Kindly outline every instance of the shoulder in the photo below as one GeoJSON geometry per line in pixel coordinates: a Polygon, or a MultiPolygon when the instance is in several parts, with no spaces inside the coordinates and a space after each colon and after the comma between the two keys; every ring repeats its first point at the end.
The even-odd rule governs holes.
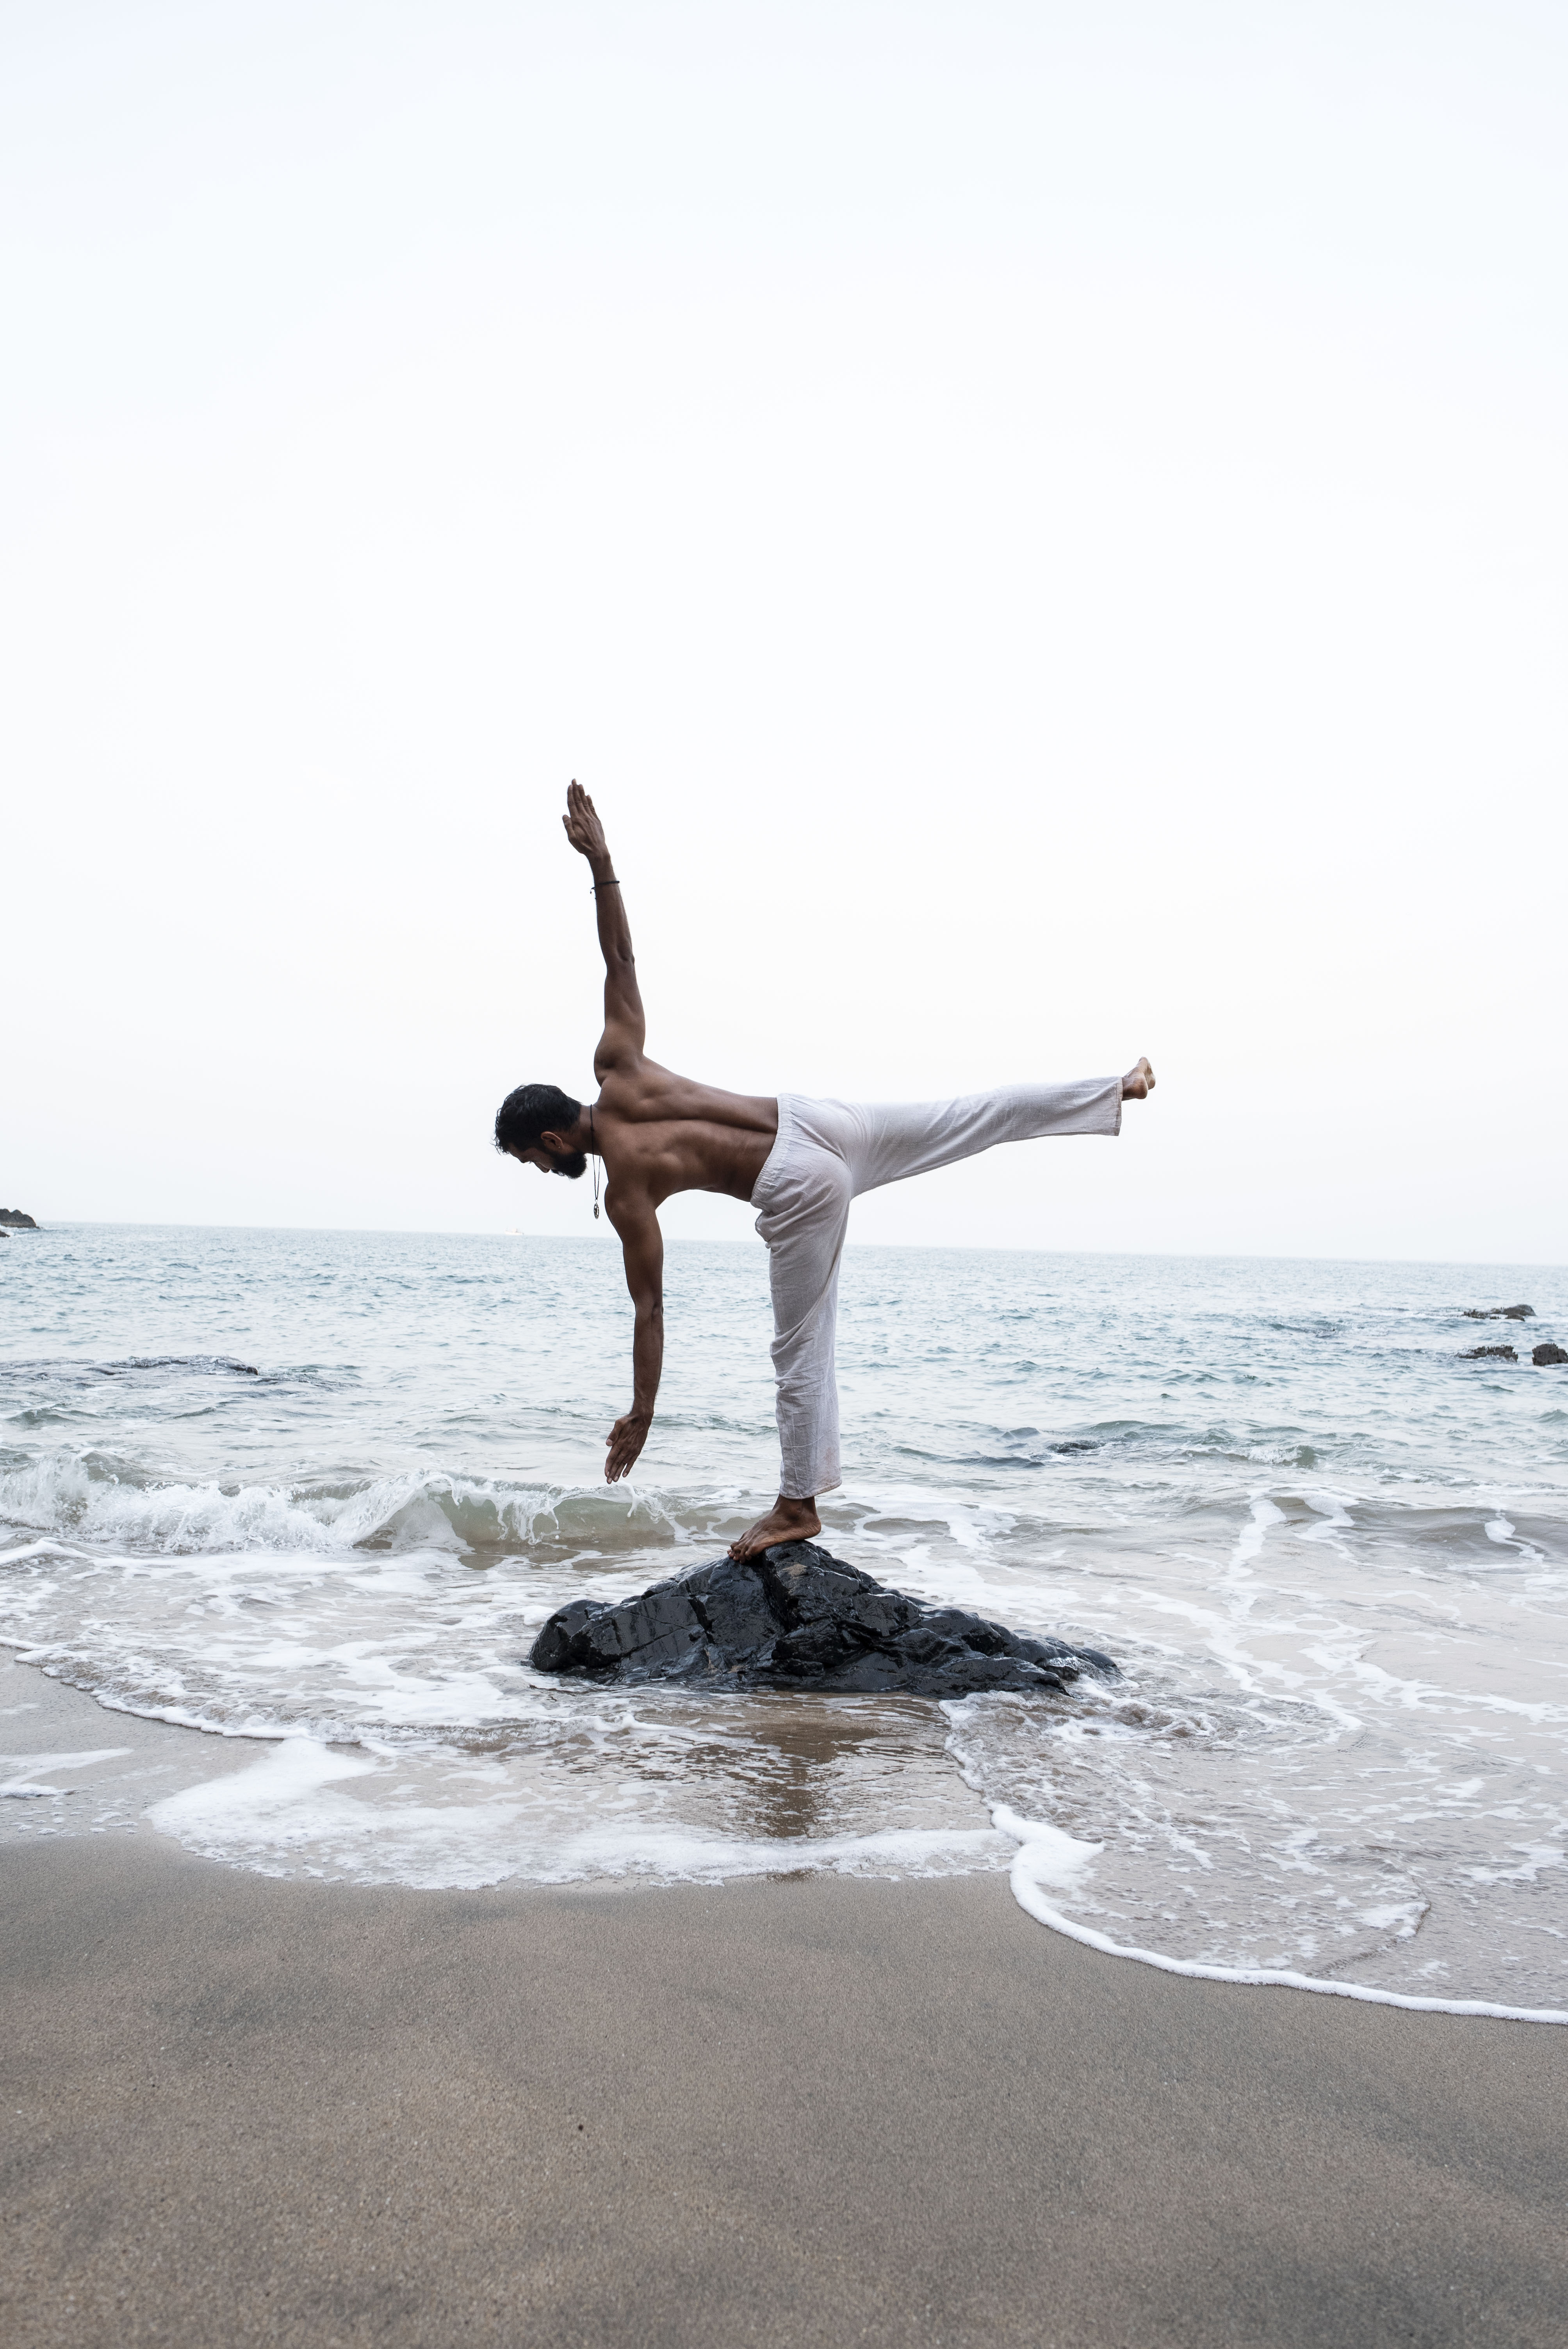
{"type": "Polygon", "coordinates": [[[600,1078],[601,1092],[595,1107],[600,1114],[627,1125],[669,1116],[672,1090],[678,1081],[666,1071],[639,1052],[614,1050],[606,1057],[603,1050],[595,1061],[595,1073],[600,1078]]]}

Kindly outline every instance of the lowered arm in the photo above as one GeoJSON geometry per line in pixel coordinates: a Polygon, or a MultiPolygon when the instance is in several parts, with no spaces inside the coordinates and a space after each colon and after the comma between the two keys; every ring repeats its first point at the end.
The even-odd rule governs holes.
{"type": "Polygon", "coordinates": [[[661,1230],[654,1206],[645,1199],[628,1205],[607,1194],[605,1210],[622,1242],[627,1284],[634,1307],[633,1361],[634,1398],[631,1412],[617,1420],[607,1440],[606,1481],[614,1482],[628,1475],[644,1447],[651,1425],[662,1369],[664,1333],[662,1301],[663,1242],[661,1230]]]}

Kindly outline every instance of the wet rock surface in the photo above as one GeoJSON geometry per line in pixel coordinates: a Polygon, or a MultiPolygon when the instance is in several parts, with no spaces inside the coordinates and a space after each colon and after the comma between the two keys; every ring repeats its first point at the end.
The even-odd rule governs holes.
{"type": "Polygon", "coordinates": [[[1463,1317],[1474,1320],[1500,1318],[1514,1320],[1535,1318],[1534,1309],[1527,1304],[1517,1304],[1507,1307],[1489,1309],[1462,1309],[1463,1317]]]}
{"type": "Polygon", "coordinates": [[[529,1660],[535,1668],[626,1685],[662,1682],[716,1691],[784,1690],[957,1697],[991,1690],[1061,1692],[1083,1671],[1113,1677],[1118,1669],[1109,1657],[1052,1639],[1024,1636],[960,1609],[934,1606],[886,1587],[810,1542],[780,1545],[742,1564],[725,1558],[697,1567],[617,1605],[578,1600],[555,1612],[540,1631],[529,1660]]]}
{"type": "Polygon", "coordinates": [[[1503,1345],[1483,1345],[1463,1351],[1459,1358],[1462,1361],[1475,1361],[1486,1359],[1495,1359],[1516,1361],[1518,1358],[1514,1346],[1503,1345]]]}
{"type": "Polygon", "coordinates": [[[1548,1342],[1538,1345],[1532,1350],[1531,1361],[1536,1367],[1543,1367],[1568,1364],[1568,1351],[1557,1345],[1548,1342]]]}

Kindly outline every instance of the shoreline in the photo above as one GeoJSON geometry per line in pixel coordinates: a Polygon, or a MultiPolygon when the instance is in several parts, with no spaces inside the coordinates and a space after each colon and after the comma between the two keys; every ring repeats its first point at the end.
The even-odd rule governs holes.
{"type": "MultiPolygon", "coordinates": [[[[124,1829],[12,1840],[0,1912],[12,2020],[5,2044],[7,2230],[0,2302],[17,2349],[104,2342],[447,2344],[1065,2344],[1078,2349],[1357,2344],[1371,2339],[1553,2344],[1568,2284],[1558,2184],[1568,2039],[1531,2027],[1195,1981],[1105,1958],[1032,1922],[998,1874],[903,1883],[810,1875],[709,1887],[429,1891],[273,1879],[200,1858],[129,1819],[124,1829]]],[[[132,1772],[167,1781],[191,1733],[92,1708],[132,1772]]],[[[235,1742],[201,1738],[201,1760],[243,1760],[235,1742]]],[[[92,1699],[46,1682],[74,1710],[92,1699]]]]}
{"type": "MultiPolygon", "coordinates": [[[[288,1744],[288,1733],[222,1729],[140,1711],[95,1694],[0,1648],[0,1723],[7,1713],[35,1715],[29,1732],[55,1759],[92,1765],[88,1783],[53,1798],[49,1816],[69,1835],[133,1828],[163,1843],[179,1840],[150,1816],[152,1804],[249,1768],[268,1750],[288,1744]],[[126,1723],[129,1746],[91,1751],[107,1713],[111,1723],[126,1723]],[[106,1826],[88,1825],[107,1796],[106,1826]],[[26,1685],[28,1701],[15,1702],[16,1691],[26,1685]]],[[[954,1876],[988,1871],[1004,1876],[1020,1912],[1038,1927],[1110,1959],[1189,1980],[1304,1992],[1417,2013],[1556,2027],[1568,2026],[1568,2010],[1523,2006],[1493,2000],[1412,1993],[1285,1969],[1222,1965],[1124,1944],[1061,1911],[1049,1896],[1068,1871],[1099,1847],[1076,1843],[1052,1824],[1026,1818],[1002,1804],[980,1803],[996,1843],[1014,1846],[1012,1860],[994,1868],[954,1868],[954,1876]]],[[[552,1887],[518,1877],[480,1889],[592,1889],[593,1880],[552,1887]]],[[[615,1877],[598,1880],[604,1889],[668,1889],[669,1886],[615,1877]]],[[[7,1785],[0,1764],[0,1796],[23,1792],[48,1797],[53,1790],[7,1785]]],[[[765,1874],[835,1873],[817,1853],[810,1870],[796,1867],[765,1874]]],[[[726,1883],[758,1879],[749,1868],[724,1878],[726,1883]]],[[[0,1846],[29,1837],[0,1829],[0,1846]]],[[[904,1881],[890,1865],[888,1875],[859,1879],[904,1881]]],[[[222,1866],[244,1868],[247,1863],[214,1854],[222,1866]]],[[[418,1898],[434,1888],[410,1887],[418,1898]]]]}

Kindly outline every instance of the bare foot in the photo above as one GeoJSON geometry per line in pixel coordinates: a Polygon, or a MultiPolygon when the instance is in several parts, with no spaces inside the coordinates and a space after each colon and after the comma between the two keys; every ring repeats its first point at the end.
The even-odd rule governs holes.
{"type": "Polygon", "coordinates": [[[796,1499],[779,1495],[773,1508],[730,1545],[728,1556],[738,1562],[758,1555],[772,1546],[791,1541],[813,1538],[821,1532],[820,1521],[812,1498],[796,1499]]]}
{"type": "Polygon", "coordinates": [[[1151,1065],[1147,1057],[1143,1057],[1121,1081],[1121,1095],[1124,1100],[1140,1100],[1145,1098],[1154,1088],[1156,1082],[1151,1065]]]}

